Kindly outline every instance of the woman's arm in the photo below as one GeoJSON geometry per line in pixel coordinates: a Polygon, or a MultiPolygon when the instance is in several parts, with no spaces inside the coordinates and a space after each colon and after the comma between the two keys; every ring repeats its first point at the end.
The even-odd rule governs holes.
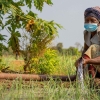
{"type": "MultiPolygon", "coordinates": [[[[92,59],[84,59],[83,57],[83,64],[94,64],[99,65],[100,63],[100,56],[97,57],[92,59]]],[[[82,53],[82,57],[85,52],[89,47],[84,43],[84,49],[82,53]]]]}
{"type": "Polygon", "coordinates": [[[87,43],[84,43],[84,47],[82,52],[81,57],[76,60],[75,65],[77,67],[79,63],[83,56],[83,55],[89,47],[85,44],[87,43]]]}
{"type": "Polygon", "coordinates": [[[100,63],[100,56],[97,57],[92,59],[83,59],[83,64],[92,64],[99,65],[100,63]]]}

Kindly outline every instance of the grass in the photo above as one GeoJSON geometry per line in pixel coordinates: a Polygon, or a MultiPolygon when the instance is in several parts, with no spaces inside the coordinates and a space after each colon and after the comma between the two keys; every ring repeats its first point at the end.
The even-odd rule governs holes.
{"type": "Polygon", "coordinates": [[[67,87],[65,86],[69,83],[59,81],[55,81],[51,79],[50,81],[41,82],[33,81],[27,82],[20,80],[22,79],[18,80],[17,79],[11,82],[10,80],[10,82],[6,80],[6,85],[3,85],[4,83],[0,85],[0,98],[1,98],[0,100],[100,100],[100,99],[99,89],[97,93],[95,89],[91,89],[85,88],[84,91],[82,90],[78,87],[75,86],[77,86],[75,82],[74,84],[71,83],[69,87],[67,87]],[[10,87],[8,88],[7,84],[9,84],[10,87]]]}
{"type": "Polygon", "coordinates": [[[78,60],[78,56],[60,56],[59,60],[60,62],[59,61],[59,66],[57,71],[59,74],[68,75],[72,75],[76,74],[76,67],[74,65],[75,62],[77,58],[78,60]]]}
{"type": "Polygon", "coordinates": [[[1,60],[2,58],[2,62],[0,64],[1,68],[0,66],[0,70],[4,68],[9,67],[10,70],[19,71],[19,72],[24,70],[23,69],[24,62],[21,56],[19,59],[20,60],[16,60],[14,56],[10,55],[11,56],[7,55],[9,56],[2,56],[1,60]]]}
{"type": "MultiPolygon", "coordinates": [[[[0,80],[0,100],[100,100],[100,90],[98,89],[93,88],[95,87],[90,88],[88,80],[87,79],[86,83],[84,82],[85,87],[83,91],[81,87],[80,89],[79,81],[78,83],[77,81],[72,83],[73,82],[62,82],[61,80],[57,81],[54,81],[51,77],[50,81],[40,81],[42,82],[34,81],[24,81],[20,79],[16,79],[12,81],[6,80],[0,80]]],[[[75,70],[74,63],[78,56],[66,56],[68,57],[63,56],[61,57],[59,57],[59,65],[57,70],[55,74],[57,74],[70,75],[75,74],[75,70]]],[[[15,68],[16,70],[16,67],[12,67],[11,63],[8,62],[12,62],[14,59],[12,57],[8,58],[3,57],[3,62],[6,66],[10,66],[11,69],[15,68]]],[[[18,68],[18,65],[17,66],[18,68]]]]}
{"type": "MultiPolygon", "coordinates": [[[[74,65],[75,60],[78,59],[78,56],[60,56],[57,58],[59,62],[59,64],[60,65],[56,66],[56,70],[53,72],[51,73],[54,75],[71,75],[76,74],[76,69],[74,65]]],[[[13,57],[15,56],[2,56],[2,61],[0,65],[1,67],[2,65],[1,69],[4,68],[9,67],[10,70],[18,71],[19,72],[23,72],[23,69],[24,61],[20,56],[19,60],[17,60],[13,57]]]]}

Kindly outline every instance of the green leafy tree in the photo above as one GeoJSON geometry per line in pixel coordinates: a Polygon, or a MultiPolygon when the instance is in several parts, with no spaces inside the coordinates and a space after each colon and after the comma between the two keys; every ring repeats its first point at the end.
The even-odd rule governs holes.
{"type": "Polygon", "coordinates": [[[79,49],[74,47],[69,47],[69,48],[65,50],[65,54],[68,55],[73,55],[71,56],[75,55],[79,55],[81,53],[77,50],[79,49]]]}
{"type": "Polygon", "coordinates": [[[63,44],[62,43],[58,43],[56,47],[60,54],[63,54],[63,44]]]}
{"type": "Polygon", "coordinates": [[[6,46],[1,42],[6,40],[5,37],[7,36],[3,35],[0,34],[0,57],[2,55],[2,51],[5,50],[7,50],[6,46]]]}
{"type": "Polygon", "coordinates": [[[10,37],[8,41],[8,45],[12,48],[14,54],[15,52],[16,56],[16,60],[18,58],[17,56],[19,55],[21,50],[21,46],[20,39],[26,39],[28,36],[28,45],[25,46],[23,50],[25,49],[25,51],[23,53],[24,56],[28,56],[26,54],[30,55],[29,56],[25,58],[26,62],[26,64],[24,68],[24,70],[26,70],[26,66],[29,66],[31,62],[30,63],[31,57],[32,56],[39,56],[46,48],[48,44],[49,43],[54,39],[58,32],[57,31],[57,27],[61,28],[63,27],[53,21],[47,21],[40,18],[38,18],[37,14],[31,11],[32,6],[34,5],[38,10],[42,11],[44,4],[45,3],[49,5],[51,5],[53,4],[51,0],[17,0],[16,2],[13,0],[0,0],[0,27],[3,31],[4,28],[9,32],[10,36],[10,37]],[[26,6],[31,10],[25,14],[21,8],[21,6],[26,6]],[[20,32],[21,28],[22,30],[26,30],[24,35],[20,32]],[[3,24],[4,15],[8,16],[6,18],[5,24],[4,22],[3,24]],[[27,50],[27,54],[26,52],[27,50]]]}

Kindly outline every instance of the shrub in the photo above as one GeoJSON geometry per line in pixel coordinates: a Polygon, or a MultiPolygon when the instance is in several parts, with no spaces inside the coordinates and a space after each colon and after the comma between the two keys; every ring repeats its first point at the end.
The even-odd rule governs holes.
{"type": "Polygon", "coordinates": [[[39,58],[37,57],[38,58],[33,58],[32,61],[33,62],[32,65],[32,70],[31,71],[35,73],[42,74],[51,74],[55,72],[56,70],[56,68],[59,63],[57,57],[58,57],[57,52],[56,50],[47,49],[43,56],[39,58]]]}

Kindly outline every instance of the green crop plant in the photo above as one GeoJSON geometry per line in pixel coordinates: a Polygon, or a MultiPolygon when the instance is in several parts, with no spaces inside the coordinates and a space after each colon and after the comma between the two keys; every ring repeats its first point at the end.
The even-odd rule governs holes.
{"type": "Polygon", "coordinates": [[[43,56],[38,59],[39,58],[32,58],[32,63],[33,61],[32,66],[32,70],[35,71],[37,72],[35,73],[42,74],[52,74],[56,72],[58,65],[59,67],[59,62],[57,52],[56,50],[48,49],[47,49],[44,54],[43,56]]]}

